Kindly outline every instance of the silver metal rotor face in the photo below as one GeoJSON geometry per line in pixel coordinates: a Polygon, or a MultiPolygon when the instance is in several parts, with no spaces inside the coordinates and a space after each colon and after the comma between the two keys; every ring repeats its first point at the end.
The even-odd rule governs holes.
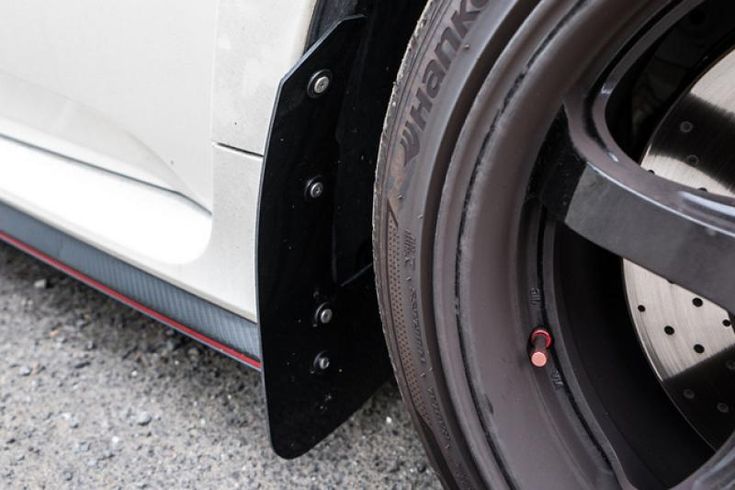
{"type": "MultiPolygon", "coordinates": [[[[669,396],[683,415],[707,442],[716,449],[735,429],[735,333],[732,316],[717,305],[630,262],[624,261],[623,271],[629,307],[640,341],[655,372],[669,396]]],[[[706,192],[735,196],[735,49],[712,66],[670,110],[652,137],[641,166],[660,176],[706,192]]],[[[732,263],[721,267],[733,267],[732,263]]]]}

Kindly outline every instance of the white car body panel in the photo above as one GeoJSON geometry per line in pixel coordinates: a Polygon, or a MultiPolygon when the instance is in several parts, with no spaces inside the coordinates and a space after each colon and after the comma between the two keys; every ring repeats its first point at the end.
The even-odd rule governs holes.
{"type": "Polygon", "coordinates": [[[28,0],[0,3],[0,197],[2,201],[150,273],[251,320],[257,321],[255,270],[256,217],[262,158],[278,83],[303,52],[315,0],[226,0],[201,2],[69,0],[54,2],[28,0]]]}
{"type": "Polygon", "coordinates": [[[214,82],[213,139],[219,143],[263,155],[277,90],[279,83],[304,52],[307,34],[317,0],[221,0],[216,48],[217,52],[214,82]]]}

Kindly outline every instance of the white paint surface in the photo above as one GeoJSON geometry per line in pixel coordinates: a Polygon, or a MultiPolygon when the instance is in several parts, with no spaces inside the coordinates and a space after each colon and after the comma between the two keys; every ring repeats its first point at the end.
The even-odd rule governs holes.
{"type": "Polygon", "coordinates": [[[0,3],[0,137],[0,199],[113,255],[257,322],[255,264],[257,206],[262,158],[278,84],[302,54],[315,0],[207,0],[195,1],[153,0],[27,0],[0,3]]]}

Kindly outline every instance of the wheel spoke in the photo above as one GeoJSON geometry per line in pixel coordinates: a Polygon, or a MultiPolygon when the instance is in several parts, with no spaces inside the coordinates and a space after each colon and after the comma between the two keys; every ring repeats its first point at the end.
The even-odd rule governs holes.
{"type": "Polygon", "coordinates": [[[615,143],[603,123],[604,103],[598,103],[593,111],[585,111],[582,103],[571,102],[565,105],[566,131],[560,131],[554,150],[547,154],[541,196],[545,205],[572,230],[594,243],[718,304],[729,311],[735,311],[735,282],[731,277],[729,267],[735,263],[735,200],[687,187],[649,173],[628,157],[615,143]]]}

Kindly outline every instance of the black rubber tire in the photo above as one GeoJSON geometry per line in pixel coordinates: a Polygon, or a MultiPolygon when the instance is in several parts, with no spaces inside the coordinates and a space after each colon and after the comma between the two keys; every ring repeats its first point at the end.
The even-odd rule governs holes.
{"type": "Polygon", "coordinates": [[[466,440],[443,373],[435,325],[432,321],[430,292],[421,289],[415,276],[429,264],[417,265],[417,248],[433,247],[432,220],[424,220],[424,210],[436,210],[441,196],[443,175],[462,125],[472,103],[473,88],[478,91],[493,60],[487,56],[486,46],[473,45],[471,40],[477,16],[481,11],[486,19],[493,16],[488,10],[498,11],[494,20],[496,55],[536,2],[509,2],[481,0],[430,0],[415,32],[401,68],[386,121],[378,164],[375,192],[374,223],[374,244],[377,282],[383,322],[387,341],[400,389],[433,465],[446,488],[499,488],[511,485],[500,461],[477,461],[466,440]],[[463,45],[457,50],[447,48],[453,57],[438,59],[435,50],[448,28],[463,45]],[[423,103],[420,97],[431,96],[431,120],[422,128],[416,126],[417,116],[410,111],[423,103]],[[433,86],[428,86],[422,77],[431,63],[441,63],[445,76],[433,86]],[[452,21],[466,12],[473,20],[458,27],[452,21]],[[494,466],[490,471],[479,472],[477,464],[494,466]],[[410,141],[412,130],[420,132],[417,140],[410,141]],[[491,482],[482,476],[491,474],[491,482]],[[428,237],[417,243],[417,237],[428,237]]]}
{"type": "MultiPolygon", "coordinates": [[[[515,0],[430,0],[404,58],[387,116],[378,162],[374,206],[374,249],[377,286],[386,339],[401,392],[436,471],[447,488],[610,488],[618,486],[609,465],[569,405],[561,424],[545,423],[551,411],[540,398],[561,398],[553,391],[560,388],[558,370],[540,375],[529,366],[519,328],[508,324],[513,304],[509,291],[520,285],[506,279],[514,274],[512,260],[496,259],[489,272],[501,279],[488,299],[498,306],[486,323],[497,332],[497,346],[480,354],[495,357],[502,366],[492,375],[502,377],[502,395],[472,392],[458,320],[452,319],[461,315],[459,301],[441,300],[436,289],[458,277],[451,266],[438,269],[434,254],[459,254],[459,250],[442,244],[449,239],[438,229],[441,216],[472,204],[464,194],[452,195],[459,173],[469,173],[458,165],[470,166],[484,151],[483,139],[488,133],[487,111],[499,109],[519,87],[526,61],[509,77],[495,65],[514,57],[507,53],[515,38],[524,37],[523,54],[532,60],[547,33],[554,33],[574,7],[573,2],[546,2],[515,0]],[[492,69],[498,79],[490,96],[487,82],[492,69]],[[512,403],[492,397],[507,396],[509,386],[514,386],[512,403]],[[505,419],[495,425],[493,411],[503,410],[505,419]],[[476,105],[484,97],[484,115],[476,105]],[[534,384],[544,375],[543,383],[534,384]]],[[[511,220],[502,216],[519,215],[535,157],[531,155],[525,167],[494,165],[495,174],[509,183],[497,186],[497,206],[498,238],[496,248],[522,247],[522,241],[507,241],[511,220]]],[[[518,144],[539,147],[555,115],[551,113],[529,123],[532,138],[518,140],[518,144]]],[[[569,401],[553,401],[560,406],[569,401]]]]}

